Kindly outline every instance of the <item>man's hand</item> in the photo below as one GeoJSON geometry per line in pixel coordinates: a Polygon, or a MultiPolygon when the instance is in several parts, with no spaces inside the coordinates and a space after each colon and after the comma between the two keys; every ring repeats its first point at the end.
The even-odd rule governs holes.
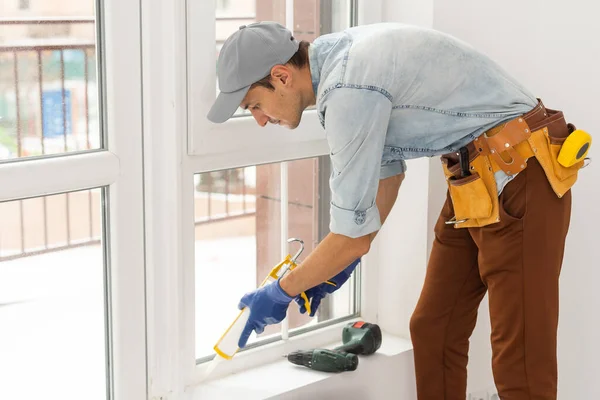
{"type": "Polygon", "coordinates": [[[242,297],[238,306],[240,310],[248,306],[250,310],[250,315],[238,343],[238,347],[243,348],[246,344],[251,333],[254,331],[258,334],[262,333],[266,325],[275,324],[281,322],[286,316],[287,309],[293,298],[284,292],[277,280],[246,294],[242,297]]]}
{"type": "MultiPolygon", "coordinates": [[[[328,280],[335,285],[327,283],[322,283],[310,289],[305,292],[310,302],[310,307],[311,311],[309,315],[313,318],[323,298],[339,289],[349,278],[360,261],[361,258],[357,259],[337,275],[328,280]]],[[[295,300],[299,305],[299,310],[303,315],[307,311],[304,299],[296,295],[295,300]]]]}

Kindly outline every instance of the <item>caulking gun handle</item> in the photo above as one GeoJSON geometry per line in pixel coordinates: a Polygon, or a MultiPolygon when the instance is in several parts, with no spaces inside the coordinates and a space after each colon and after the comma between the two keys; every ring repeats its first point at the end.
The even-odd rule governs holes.
{"type": "Polygon", "coordinates": [[[311,307],[310,302],[305,292],[300,293],[300,295],[304,302],[304,303],[306,310],[307,315],[310,315],[311,311],[311,307]]]}

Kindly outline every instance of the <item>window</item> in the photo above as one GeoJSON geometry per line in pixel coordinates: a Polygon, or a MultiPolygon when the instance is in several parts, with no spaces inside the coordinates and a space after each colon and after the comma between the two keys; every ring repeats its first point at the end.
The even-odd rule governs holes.
{"type": "Polygon", "coordinates": [[[96,189],[0,203],[0,327],[0,373],[2,377],[1,398],[47,398],[49,393],[60,393],[61,398],[76,399],[83,393],[93,394],[92,399],[106,399],[107,334],[106,275],[102,236],[103,191],[96,189]],[[53,366],[47,369],[47,363],[39,360],[48,360],[53,366]],[[65,376],[69,376],[69,384],[65,384],[65,376]],[[32,376],[37,383],[31,384],[32,376]]]}
{"type": "Polygon", "coordinates": [[[47,0],[28,3],[27,19],[14,7],[3,13],[0,28],[0,203],[0,335],[0,399],[47,398],[104,400],[145,398],[146,393],[146,357],[144,283],[142,140],[139,4],[127,4],[114,0],[94,1],[47,0]]]}
{"type": "MultiPolygon", "coordinates": [[[[237,303],[244,293],[253,289],[260,284],[272,267],[282,261],[287,254],[294,254],[301,248],[296,242],[286,246],[288,238],[298,238],[304,242],[304,250],[299,258],[300,263],[328,232],[329,198],[327,181],[329,177],[327,157],[320,157],[287,162],[209,172],[195,175],[195,222],[196,315],[196,357],[201,360],[213,354],[212,348],[224,330],[237,315],[237,303]]],[[[299,313],[297,304],[293,302],[290,307],[286,324],[268,326],[256,341],[252,335],[248,347],[278,339],[280,334],[315,328],[323,323],[354,315],[359,310],[355,303],[355,283],[353,279],[323,301],[316,316],[312,318],[299,313]]]]}
{"type": "MultiPolygon", "coordinates": [[[[98,84],[96,69],[96,29],[93,1],[85,1],[78,5],[82,18],[50,20],[43,14],[43,3],[39,1],[31,11],[36,16],[21,23],[10,22],[11,18],[5,18],[0,24],[3,33],[0,42],[0,128],[0,160],[93,150],[102,147],[99,125],[98,84]]],[[[69,15],[69,2],[55,0],[55,11],[62,15],[69,15]]],[[[20,2],[20,6],[29,5],[27,1],[20,2]]]]}

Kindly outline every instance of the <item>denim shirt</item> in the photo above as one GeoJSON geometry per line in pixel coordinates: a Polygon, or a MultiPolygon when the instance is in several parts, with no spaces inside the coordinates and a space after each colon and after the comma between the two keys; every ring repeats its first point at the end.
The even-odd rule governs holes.
{"type": "MultiPolygon", "coordinates": [[[[537,105],[537,99],[496,64],[464,42],[437,31],[396,23],[382,23],[355,27],[317,38],[309,47],[310,68],[316,99],[316,108],[329,145],[332,170],[330,181],[331,194],[330,231],[352,237],[358,237],[380,230],[380,216],[375,202],[379,180],[406,172],[406,160],[422,157],[431,157],[455,151],[492,127],[529,111],[537,105]]],[[[508,177],[497,175],[499,190],[508,181],[508,177]]]]}

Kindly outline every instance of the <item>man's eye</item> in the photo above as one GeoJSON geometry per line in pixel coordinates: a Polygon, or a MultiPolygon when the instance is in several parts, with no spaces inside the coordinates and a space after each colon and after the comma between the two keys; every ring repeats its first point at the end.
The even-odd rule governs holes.
{"type": "Polygon", "coordinates": [[[259,106],[261,105],[257,104],[256,105],[252,107],[252,109],[257,110],[261,107],[259,106]]]}

